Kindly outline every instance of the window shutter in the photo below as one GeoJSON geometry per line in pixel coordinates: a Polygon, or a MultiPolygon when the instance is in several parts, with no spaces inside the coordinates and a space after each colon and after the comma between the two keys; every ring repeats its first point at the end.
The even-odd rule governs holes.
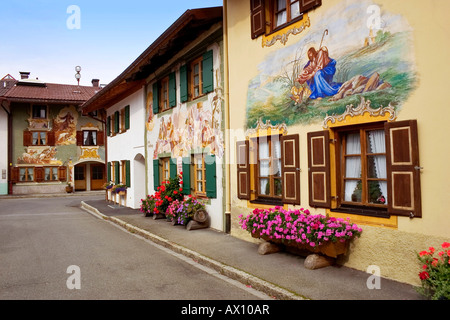
{"type": "Polygon", "coordinates": [[[160,185],[160,177],[159,179],[160,170],[159,165],[160,167],[159,160],[160,159],[154,159],[153,162],[153,169],[154,187],[155,192],[160,185]]]}
{"type": "Polygon", "coordinates": [[[13,183],[17,183],[19,180],[19,169],[18,167],[15,167],[11,168],[11,182],[13,183]]]}
{"type": "Polygon", "coordinates": [[[170,170],[169,168],[170,174],[170,178],[176,178],[177,174],[177,159],[175,158],[170,158],[170,170]]]}
{"type": "Polygon", "coordinates": [[[125,183],[127,187],[131,187],[131,184],[130,163],[131,165],[130,160],[127,160],[124,162],[125,166],[125,175],[126,173],[125,182],[127,183],[125,183]]]}
{"type": "Polygon", "coordinates": [[[125,130],[128,130],[130,127],[130,107],[128,104],[125,108],[125,119],[124,119],[125,130]]]}
{"type": "Polygon", "coordinates": [[[113,162],[115,163],[114,167],[115,171],[115,184],[120,184],[120,162],[118,161],[113,162]]]}
{"type": "Polygon", "coordinates": [[[26,146],[31,146],[32,144],[32,133],[30,131],[26,130],[24,130],[23,135],[23,145],[26,146]]]}
{"type": "Polygon", "coordinates": [[[184,65],[180,67],[180,100],[182,103],[187,101],[188,99],[188,78],[187,67],[188,66],[184,65]]]}
{"type": "Polygon", "coordinates": [[[245,141],[239,141],[236,143],[237,163],[237,197],[240,199],[250,200],[250,176],[249,153],[249,141],[247,140],[245,141]]]}
{"type": "Polygon", "coordinates": [[[283,185],[283,203],[298,205],[300,204],[300,175],[299,152],[299,135],[297,134],[295,135],[281,136],[281,152],[282,156],[281,163],[281,169],[283,185]]]}
{"type": "Polygon", "coordinates": [[[182,163],[182,167],[183,177],[182,175],[183,183],[183,195],[187,195],[191,194],[191,178],[190,180],[191,172],[191,158],[189,157],[184,157],[182,163]]]}
{"type": "Polygon", "coordinates": [[[322,1],[320,0],[300,0],[300,12],[303,13],[304,13],[311,10],[316,7],[320,6],[322,3],[322,1]]]}
{"type": "Polygon", "coordinates": [[[175,74],[174,72],[169,74],[169,107],[173,107],[176,106],[176,79],[175,74]]]}
{"type": "Polygon", "coordinates": [[[105,139],[104,132],[102,131],[97,131],[97,145],[99,146],[103,146],[105,143],[105,139]]]}
{"type": "Polygon", "coordinates": [[[108,162],[107,165],[107,182],[109,183],[111,180],[111,162],[108,162]]]}
{"type": "Polygon", "coordinates": [[[158,82],[155,82],[153,85],[153,90],[152,88],[153,96],[153,104],[152,108],[153,110],[153,114],[157,114],[159,111],[159,105],[158,88],[158,82]]]}
{"type": "Polygon", "coordinates": [[[251,5],[251,35],[252,39],[254,39],[261,35],[265,34],[265,6],[264,4],[265,0],[252,0],[250,1],[251,5]]]}
{"type": "Polygon", "coordinates": [[[204,155],[205,159],[204,160],[205,164],[206,186],[206,196],[209,198],[215,198],[217,197],[216,186],[216,160],[214,155],[204,155]]]}
{"type": "Polygon", "coordinates": [[[117,111],[115,112],[114,121],[114,133],[119,133],[120,119],[120,115],[119,111],[117,111]]]}
{"type": "Polygon", "coordinates": [[[65,166],[61,166],[59,167],[58,168],[58,177],[59,181],[62,181],[63,182],[67,180],[67,167],[65,166]]]}
{"type": "Polygon", "coordinates": [[[111,134],[111,116],[109,116],[107,117],[106,126],[106,131],[108,136],[112,135],[111,134]]]}
{"type": "Polygon", "coordinates": [[[44,168],[42,167],[35,167],[34,172],[35,176],[35,180],[36,182],[40,182],[44,181],[44,168]]]}
{"type": "Polygon", "coordinates": [[[406,120],[408,121],[389,122],[385,123],[387,162],[388,192],[388,212],[392,214],[413,217],[422,217],[421,206],[420,173],[417,125],[417,120],[406,120]]]}
{"type": "Polygon", "coordinates": [[[77,146],[82,146],[83,144],[83,131],[77,131],[76,134],[76,142],[77,146]]]}
{"type": "Polygon", "coordinates": [[[329,132],[325,130],[323,131],[315,132],[311,132],[307,134],[308,144],[308,171],[309,193],[309,205],[312,207],[317,207],[330,208],[331,206],[330,184],[329,145],[329,132]]]}
{"type": "Polygon", "coordinates": [[[55,146],[56,143],[55,138],[55,133],[52,129],[52,131],[48,131],[47,134],[47,145],[50,146],[55,146]]]}
{"type": "Polygon", "coordinates": [[[213,51],[211,50],[206,52],[203,56],[202,67],[202,93],[205,94],[209,92],[212,92],[214,88],[213,71],[213,51]]]}

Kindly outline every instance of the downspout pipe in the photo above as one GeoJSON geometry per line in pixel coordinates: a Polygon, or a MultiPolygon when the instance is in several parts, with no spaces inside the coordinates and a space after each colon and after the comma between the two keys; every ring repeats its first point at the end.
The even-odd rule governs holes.
{"type": "Polygon", "coordinates": [[[227,20],[228,22],[227,9],[227,0],[223,1],[223,31],[224,53],[224,97],[225,119],[225,150],[228,150],[225,153],[225,177],[226,181],[225,186],[225,213],[224,218],[225,232],[230,234],[231,230],[231,193],[230,164],[230,119],[229,96],[229,78],[228,43],[228,27],[227,20]]]}

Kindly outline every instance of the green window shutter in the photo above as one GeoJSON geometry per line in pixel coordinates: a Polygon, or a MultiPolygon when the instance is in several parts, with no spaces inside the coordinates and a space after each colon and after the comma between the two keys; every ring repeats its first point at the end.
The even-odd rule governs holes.
{"type": "Polygon", "coordinates": [[[114,170],[115,168],[115,184],[120,184],[120,165],[119,161],[115,161],[114,164],[115,162],[114,170]]]}
{"type": "Polygon", "coordinates": [[[169,106],[172,107],[176,106],[176,79],[175,74],[174,72],[169,75],[169,106]]]}
{"type": "Polygon", "coordinates": [[[159,159],[154,159],[153,162],[153,169],[154,187],[155,192],[160,185],[160,180],[159,175],[160,171],[159,164],[159,159]]]}
{"type": "Polygon", "coordinates": [[[111,117],[109,116],[108,115],[106,123],[106,127],[107,135],[110,136],[111,134],[111,117]]]}
{"type": "Polygon", "coordinates": [[[177,159],[175,158],[171,158],[170,161],[170,178],[176,178],[177,174],[177,159]]]}
{"type": "Polygon", "coordinates": [[[183,177],[182,175],[183,183],[183,193],[184,195],[188,195],[191,194],[191,183],[190,179],[191,171],[191,158],[189,157],[184,157],[182,163],[182,167],[183,177]]]}
{"type": "Polygon", "coordinates": [[[159,105],[158,88],[158,84],[156,81],[153,85],[153,108],[153,114],[157,114],[159,111],[159,105]]]}
{"type": "Polygon", "coordinates": [[[188,78],[187,67],[188,66],[184,65],[180,67],[180,99],[182,103],[187,101],[188,99],[188,78]]]}
{"type": "Polygon", "coordinates": [[[216,160],[214,155],[205,155],[205,164],[206,186],[206,193],[207,197],[212,198],[216,198],[217,194],[216,189],[216,160]]]}
{"type": "Polygon", "coordinates": [[[130,127],[130,107],[128,104],[125,108],[125,130],[128,130],[130,127]]]}
{"type": "Polygon", "coordinates": [[[214,88],[213,73],[213,51],[211,50],[206,52],[203,56],[202,67],[202,78],[203,82],[202,91],[204,94],[210,92],[212,92],[214,88]]]}
{"type": "Polygon", "coordinates": [[[114,123],[114,133],[119,133],[120,119],[120,115],[119,111],[117,111],[115,112],[114,123]]]}
{"type": "Polygon", "coordinates": [[[126,160],[125,163],[126,169],[125,167],[126,177],[126,185],[127,187],[131,187],[131,183],[130,166],[130,160],[126,160]]]}
{"type": "Polygon", "coordinates": [[[109,183],[111,180],[111,162],[108,162],[107,165],[107,182],[109,183]]]}

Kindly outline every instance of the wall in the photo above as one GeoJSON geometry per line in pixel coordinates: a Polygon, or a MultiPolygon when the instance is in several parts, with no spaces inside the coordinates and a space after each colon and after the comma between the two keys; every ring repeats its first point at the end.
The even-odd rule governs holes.
{"type": "Polygon", "coordinates": [[[126,160],[130,160],[131,168],[131,187],[127,189],[126,202],[127,206],[134,208],[139,208],[141,199],[145,197],[145,185],[139,180],[136,181],[136,176],[145,176],[145,170],[140,166],[135,164],[135,158],[140,159],[141,156],[145,156],[144,144],[145,120],[145,96],[144,89],[142,88],[114,105],[106,110],[108,117],[121,110],[128,105],[130,106],[130,127],[127,131],[108,137],[108,162],[126,160]],[[138,174],[137,170],[141,171],[138,174]]]}
{"type": "MultiPolygon", "coordinates": [[[[382,276],[404,282],[418,284],[418,267],[415,253],[431,246],[440,247],[441,242],[450,240],[450,221],[446,208],[449,204],[450,185],[448,181],[450,172],[446,163],[450,155],[450,144],[442,142],[439,137],[447,137],[445,122],[449,115],[445,95],[446,75],[450,69],[444,62],[450,51],[448,36],[450,24],[444,15],[450,8],[449,1],[436,1],[424,8],[422,1],[409,1],[407,5],[400,1],[322,1],[323,5],[305,15],[303,24],[297,24],[298,32],[289,31],[289,27],[280,32],[284,37],[268,46],[268,37],[261,36],[252,41],[250,33],[249,1],[229,0],[227,4],[229,61],[231,145],[233,149],[237,141],[245,139],[245,130],[254,128],[259,117],[274,124],[285,123],[289,134],[298,133],[300,138],[300,175],[301,207],[309,208],[312,213],[333,214],[326,210],[308,206],[307,133],[324,129],[323,121],[327,115],[342,115],[348,105],[359,106],[362,96],[371,101],[372,108],[392,106],[396,115],[395,121],[417,119],[421,172],[422,218],[413,218],[392,216],[388,219],[348,215],[363,228],[363,235],[351,245],[351,253],[340,261],[347,266],[362,270],[373,264],[380,266],[382,276]],[[292,75],[296,68],[303,68],[307,61],[306,52],[310,46],[318,47],[322,38],[331,58],[337,61],[334,81],[343,83],[361,75],[369,77],[376,72],[380,75],[380,84],[387,83],[385,91],[374,91],[361,94],[351,94],[341,99],[303,99],[301,88],[293,85],[292,75]],[[381,16],[381,34],[373,30],[372,39],[367,23],[379,8],[381,16]]],[[[232,235],[253,241],[238,225],[238,215],[246,215],[254,208],[246,201],[236,198],[236,167],[231,165],[232,235]]]]}
{"type": "Polygon", "coordinates": [[[0,160],[0,195],[4,194],[8,194],[8,115],[2,107],[0,110],[0,135],[3,139],[0,139],[0,155],[1,153],[0,160]]]}

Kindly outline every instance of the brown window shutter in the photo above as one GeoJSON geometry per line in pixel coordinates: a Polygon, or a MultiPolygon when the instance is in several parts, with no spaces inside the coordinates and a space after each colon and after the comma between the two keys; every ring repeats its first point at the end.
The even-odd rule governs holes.
{"type": "Polygon", "coordinates": [[[83,144],[83,131],[77,131],[76,134],[76,140],[77,146],[82,146],[83,144]]]}
{"type": "Polygon", "coordinates": [[[389,122],[385,123],[386,144],[387,158],[388,198],[388,212],[397,215],[413,217],[422,217],[421,206],[420,171],[417,124],[417,120],[406,120],[408,121],[389,122]]]}
{"type": "Polygon", "coordinates": [[[105,141],[105,136],[103,131],[98,131],[97,134],[97,145],[102,146],[104,145],[105,141]]]}
{"type": "Polygon", "coordinates": [[[11,168],[11,182],[13,183],[17,183],[19,180],[19,169],[18,167],[15,167],[11,168]]]}
{"type": "Polygon", "coordinates": [[[48,132],[47,133],[47,145],[50,146],[55,146],[55,133],[54,131],[50,131],[48,132]]]}
{"type": "Polygon", "coordinates": [[[36,182],[40,182],[44,181],[44,168],[42,167],[35,167],[34,171],[35,179],[36,182]]]}
{"type": "Polygon", "coordinates": [[[322,1],[320,0],[300,0],[300,12],[303,13],[304,13],[311,10],[316,7],[320,6],[322,3],[322,1]]]}
{"type": "Polygon", "coordinates": [[[311,132],[307,134],[308,144],[308,171],[309,193],[309,203],[311,207],[331,208],[330,181],[330,169],[329,132],[326,130],[323,131],[315,132],[311,132]]]}
{"type": "Polygon", "coordinates": [[[62,181],[63,182],[67,180],[67,167],[65,166],[61,166],[59,167],[58,168],[58,177],[59,181],[62,181]]]}
{"type": "Polygon", "coordinates": [[[281,137],[281,152],[282,156],[281,163],[281,168],[283,188],[283,203],[289,204],[300,205],[300,175],[299,152],[299,135],[297,134],[295,135],[289,135],[281,137]]]}
{"type": "Polygon", "coordinates": [[[250,177],[249,154],[249,141],[239,141],[236,143],[237,163],[237,178],[238,186],[237,185],[238,194],[237,195],[239,199],[243,199],[250,200],[250,177]]]}
{"type": "Polygon", "coordinates": [[[254,39],[261,35],[265,33],[265,9],[264,0],[252,0],[250,1],[251,5],[251,33],[252,39],[254,39]]]}
{"type": "Polygon", "coordinates": [[[26,146],[31,146],[32,144],[32,133],[30,131],[26,130],[24,130],[23,135],[23,145],[26,146]]]}

